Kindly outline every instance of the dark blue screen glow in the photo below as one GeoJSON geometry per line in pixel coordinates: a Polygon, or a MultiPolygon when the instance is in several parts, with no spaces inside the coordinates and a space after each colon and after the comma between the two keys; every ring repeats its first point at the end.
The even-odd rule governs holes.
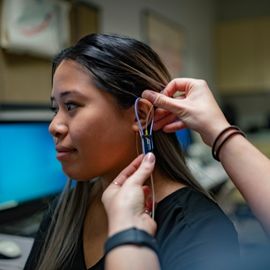
{"type": "Polygon", "coordinates": [[[177,130],[176,135],[177,137],[179,142],[181,145],[184,151],[187,151],[188,148],[192,142],[192,140],[191,131],[188,129],[183,129],[178,131],[177,130]]]}
{"type": "Polygon", "coordinates": [[[40,198],[57,193],[62,189],[66,181],[66,176],[62,173],[61,166],[56,157],[53,141],[48,131],[48,123],[44,122],[30,122],[2,123],[0,125],[0,208],[10,205],[24,202],[40,198]]]}

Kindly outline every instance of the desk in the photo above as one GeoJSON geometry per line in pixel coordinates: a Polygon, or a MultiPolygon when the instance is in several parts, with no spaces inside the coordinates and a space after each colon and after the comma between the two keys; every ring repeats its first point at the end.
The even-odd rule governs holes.
{"type": "Polygon", "coordinates": [[[16,242],[20,247],[22,251],[22,256],[18,258],[14,259],[0,259],[0,270],[16,270],[23,269],[33,244],[34,239],[29,237],[14,236],[12,235],[4,234],[0,234],[0,241],[3,240],[10,240],[16,242]]]}

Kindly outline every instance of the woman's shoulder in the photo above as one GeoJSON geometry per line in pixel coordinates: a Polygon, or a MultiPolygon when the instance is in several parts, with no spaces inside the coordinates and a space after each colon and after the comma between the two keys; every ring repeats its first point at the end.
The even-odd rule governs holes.
{"type": "Polygon", "coordinates": [[[184,187],[175,191],[167,196],[157,204],[157,210],[160,211],[168,211],[172,210],[177,209],[187,212],[189,209],[193,209],[193,214],[195,210],[196,211],[200,213],[202,211],[218,211],[221,209],[220,208],[216,202],[212,199],[211,198],[206,196],[203,192],[198,191],[193,188],[189,187],[184,187]]]}
{"type": "Polygon", "coordinates": [[[226,261],[232,261],[237,262],[239,254],[239,246],[237,233],[232,222],[215,202],[202,193],[191,188],[186,187],[176,191],[168,196],[158,204],[156,214],[157,228],[158,226],[156,237],[160,245],[160,249],[162,254],[162,260],[164,264],[164,269],[229,269],[223,267],[228,265],[226,261]]]}
{"type": "Polygon", "coordinates": [[[196,230],[196,229],[201,230],[202,228],[206,228],[206,230],[212,230],[209,228],[215,228],[216,226],[218,231],[222,230],[234,232],[235,230],[232,222],[229,217],[225,214],[221,207],[212,199],[208,197],[204,194],[192,188],[188,187],[184,187],[172,193],[161,201],[157,206],[156,213],[156,220],[158,225],[169,224],[174,224],[180,226],[184,226],[196,230]]]}

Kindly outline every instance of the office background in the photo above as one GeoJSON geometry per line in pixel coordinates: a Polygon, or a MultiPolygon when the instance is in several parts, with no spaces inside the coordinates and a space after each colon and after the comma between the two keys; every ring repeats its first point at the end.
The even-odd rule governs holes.
{"type": "MultiPolygon", "coordinates": [[[[266,0],[153,0],[88,0],[83,1],[62,1],[70,7],[67,19],[69,23],[69,44],[77,40],[80,36],[90,32],[117,33],[133,37],[148,43],[162,52],[171,52],[163,55],[172,67],[173,76],[201,78],[207,81],[231,123],[239,125],[247,134],[249,139],[268,156],[270,156],[270,50],[270,2],[266,0]],[[159,36],[165,37],[164,44],[156,43],[159,36]],[[175,56],[179,61],[169,61],[175,56]]],[[[50,57],[37,53],[12,51],[7,47],[0,49],[0,132],[4,126],[23,125],[28,128],[32,125],[36,128],[41,125],[47,125],[51,116],[48,108],[51,84],[50,71],[50,57]]],[[[235,223],[244,252],[249,253],[253,247],[264,245],[267,241],[263,231],[243,199],[234,187],[220,165],[210,157],[210,149],[202,144],[196,134],[187,132],[178,134],[179,139],[185,141],[189,163],[197,177],[207,189],[211,190],[225,211],[235,223]]],[[[30,199],[8,207],[0,207],[0,231],[4,236],[9,235],[28,237],[34,237],[47,202],[60,189],[56,184],[55,189],[43,194],[38,198],[32,198],[35,202],[34,208],[30,199]]],[[[3,32],[3,8],[5,0],[0,0],[0,21],[1,40],[3,32]]],[[[7,176],[0,171],[0,206],[5,194],[1,197],[1,188],[7,176]]],[[[1,153],[0,168],[7,168],[5,154],[1,153]]],[[[7,143],[2,131],[0,144],[4,147],[7,143]]],[[[18,267],[25,261],[22,259],[17,261],[18,267]]],[[[48,137],[37,142],[41,145],[48,137]]],[[[58,179],[63,184],[63,174],[58,179]]],[[[17,162],[11,157],[8,162],[17,162]]],[[[45,170],[40,164],[40,173],[45,170]]],[[[41,137],[48,135],[45,130],[41,137]]],[[[26,132],[34,131],[30,128],[26,132]]],[[[30,242],[26,240],[28,247],[30,242]]]]}

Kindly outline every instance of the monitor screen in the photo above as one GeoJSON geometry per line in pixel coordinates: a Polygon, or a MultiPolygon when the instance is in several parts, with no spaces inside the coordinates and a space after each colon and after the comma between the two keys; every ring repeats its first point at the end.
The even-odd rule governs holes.
{"type": "Polygon", "coordinates": [[[57,160],[53,140],[48,131],[49,122],[24,122],[0,122],[0,210],[14,207],[22,203],[53,195],[59,193],[62,189],[66,181],[66,177],[63,173],[60,164],[57,160]]]}

